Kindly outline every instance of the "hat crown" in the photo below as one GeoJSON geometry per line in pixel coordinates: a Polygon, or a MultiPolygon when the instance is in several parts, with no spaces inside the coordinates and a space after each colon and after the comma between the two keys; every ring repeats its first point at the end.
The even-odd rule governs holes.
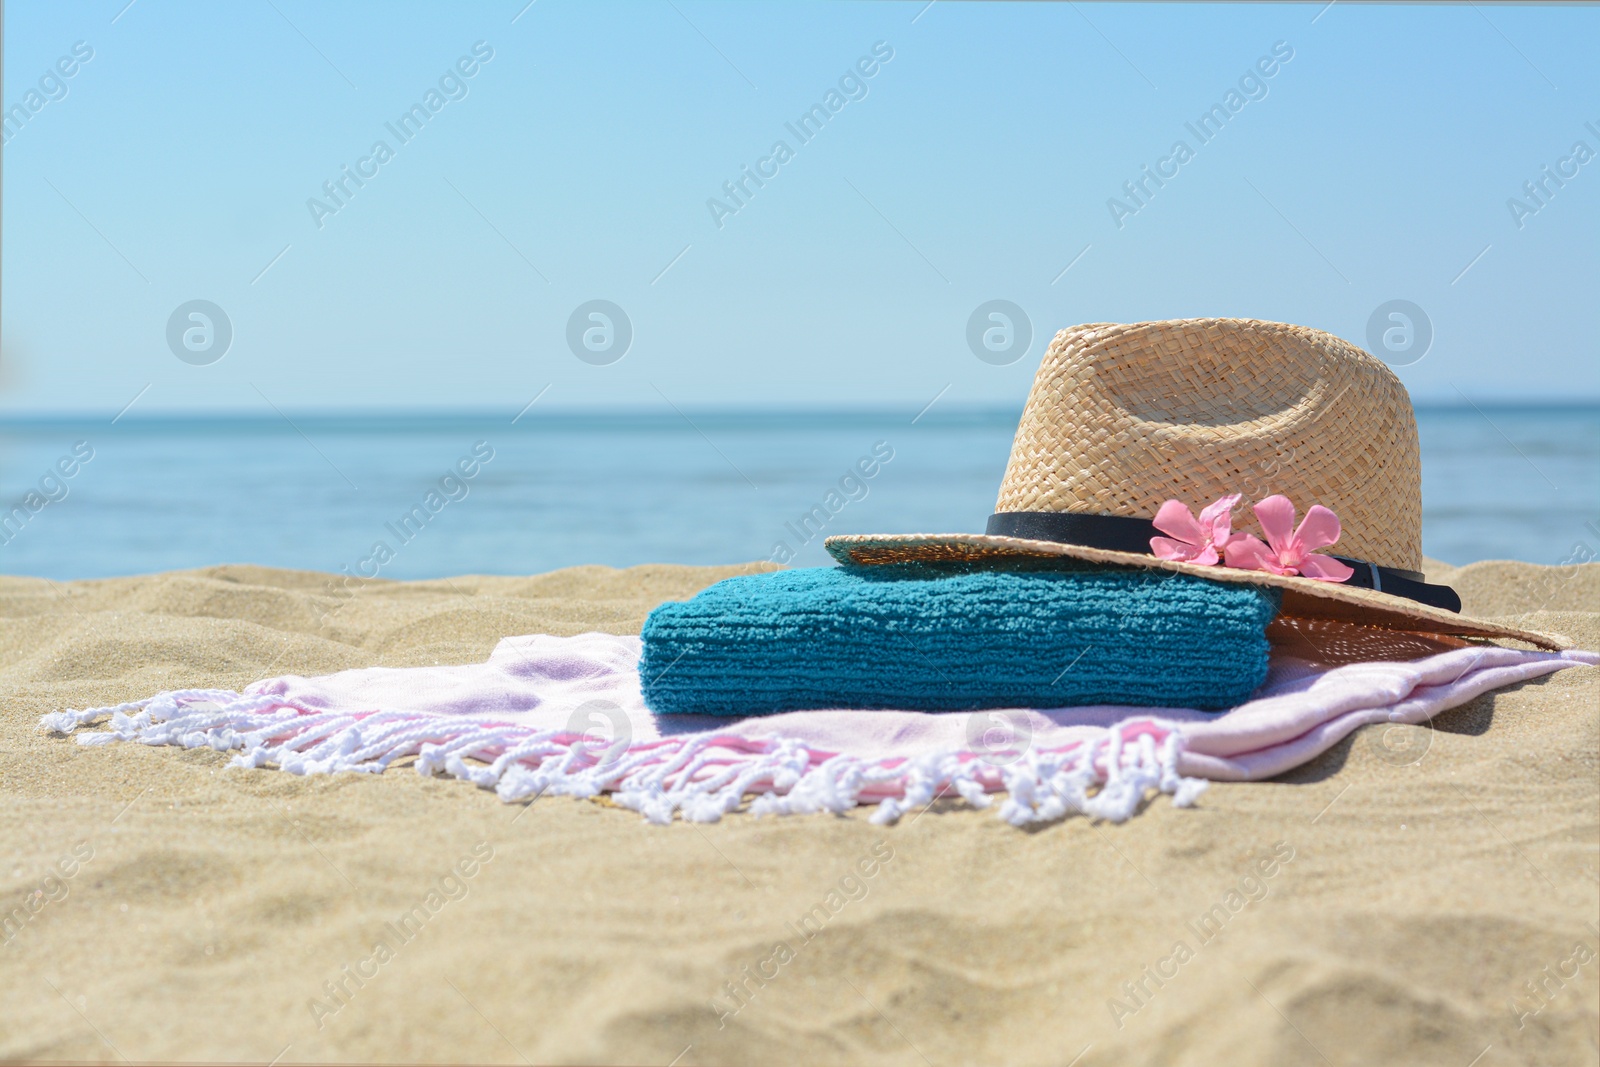
{"type": "Polygon", "coordinates": [[[1242,493],[1245,505],[1280,492],[1302,513],[1318,503],[1338,514],[1343,532],[1333,552],[1404,570],[1421,569],[1420,465],[1414,413],[1406,390],[1386,364],[1326,332],[1287,324],[1237,319],[1194,319],[1130,324],[1085,324],[1060,331],[1043,357],[1022,416],[997,502],[996,512],[1059,512],[1152,518],[1165,500],[1177,499],[1196,509],[1227,493],[1242,493]]]}

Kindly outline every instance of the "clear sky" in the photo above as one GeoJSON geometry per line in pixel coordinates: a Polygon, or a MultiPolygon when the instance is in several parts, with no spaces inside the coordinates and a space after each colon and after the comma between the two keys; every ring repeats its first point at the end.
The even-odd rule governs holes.
{"type": "Polygon", "coordinates": [[[7,4],[0,413],[135,410],[520,407],[544,389],[547,405],[847,405],[1020,404],[1049,335],[1073,323],[1235,314],[1315,325],[1369,347],[1369,321],[1390,301],[1404,301],[1391,362],[1419,400],[1600,397],[1594,321],[1600,250],[1600,8],[1088,4],[569,2],[431,4],[109,1],[7,4]],[[973,311],[992,299],[1016,304],[1033,329],[1029,349],[980,360],[967,340],[973,311]],[[568,320],[592,299],[619,306],[627,321],[581,316],[572,341],[611,350],[574,355],[568,320]],[[173,313],[194,299],[221,307],[232,337],[214,362],[220,323],[173,313]]]}

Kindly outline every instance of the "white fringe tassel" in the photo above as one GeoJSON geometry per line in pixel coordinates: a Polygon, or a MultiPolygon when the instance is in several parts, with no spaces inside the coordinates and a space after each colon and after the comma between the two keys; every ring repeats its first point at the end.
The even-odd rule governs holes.
{"type": "Polygon", "coordinates": [[[610,791],[613,801],[660,825],[672,822],[675,812],[688,822],[716,822],[753,796],[748,809],[753,816],[844,812],[877,800],[870,822],[884,825],[939,798],[956,795],[975,808],[989,807],[1000,789],[1007,793],[998,815],[1015,826],[1054,821],[1075,814],[1121,823],[1136,813],[1152,789],[1172,796],[1175,807],[1192,807],[1209,782],[1177,773],[1182,737],[1174,730],[1145,721],[1104,729],[1096,739],[1055,751],[1026,751],[1002,767],[963,749],[892,761],[814,754],[799,740],[758,741],[712,732],[636,744],[618,755],[580,734],[488,724],[456,717],[403,712],[329,713],[294,705],[277,696],[246,696],[232,691],[195,689],[170,692],[119,706],[44,715],[39,726],[62,736],[109,716],[109,730],[78,734],[80,745],[128,742],[234,751],[230,767],[274,767],[294,774],[329,774],[342,771],[382,772],[396,759],[415,755],[417,772],[428,776],[440,771],[493,791],[507,803],[549,794],[589,798],[610,791]]]}

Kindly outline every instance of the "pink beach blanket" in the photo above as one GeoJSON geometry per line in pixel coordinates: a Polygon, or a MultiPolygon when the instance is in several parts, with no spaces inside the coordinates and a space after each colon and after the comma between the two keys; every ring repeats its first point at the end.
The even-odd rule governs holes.
{"type": "Polygon", "coordinates": [[[590,633],[572,637],[536,635],[504,638],[485,663],[461,666],[356,669],[320,677],[285,676],[253,683],[242,692],[186,689],[115,707],[46,714],[40,726],[64,734],[109,717],[108,729],[78,734],[83,745],[124,741],[238,751],[231,765],[304,774],[382,770],[408,756],[421,774],[448,773],[518,801],[545,795],[605,795],[655,822],[717,820],[747,802],[754,815],[844,811],[874,803],[874,822],[892,822],[907,810],[952,795],[983,808],[1004,792],[999,814],[1016,826],[1079,813],[1120,822],[1135,813],[1153,790],[1171,794],[1176,805],[1191,806],[1209,781],[1260,781],[1306,763],[1364,724],[1419,724],[1482,693],[1581,664],[1600,664],[1597,654],[1465,647],[1406,662],[1360,662],[1328,669],[1275,648],[1269,678],[1248,702],[1225,712],[1108,706],[948,713],[818,710],[740,719],[651,715],[640,697],[639,638],[590,633]]]}

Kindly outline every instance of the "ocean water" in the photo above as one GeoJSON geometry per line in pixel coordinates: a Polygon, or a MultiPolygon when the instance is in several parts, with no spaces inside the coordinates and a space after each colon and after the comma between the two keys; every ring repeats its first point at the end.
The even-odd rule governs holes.
{"type": "MultiPolygon", "coordinates": [[[[824,565],[823,535],[851,532],[980,530],[992,509],[1018,415],[1012,411],[867,412],[584,414],[540,412],[536,407],[513,423],[508,416],[378,416],[83,420],[0,421],[0,503],[34,502],[0,531],[0,571],[63,581],[237,562],[405,579],[473,573],[527,574],[575,564],[718,563],[775,558],[801,565],[824,565]]],[[[1424,551],[1451,564],[1498,557],[1552,565],[1600,554],[1600,407],[1423,408],[1418,412],[1424,471],[1424,551]]]]}

